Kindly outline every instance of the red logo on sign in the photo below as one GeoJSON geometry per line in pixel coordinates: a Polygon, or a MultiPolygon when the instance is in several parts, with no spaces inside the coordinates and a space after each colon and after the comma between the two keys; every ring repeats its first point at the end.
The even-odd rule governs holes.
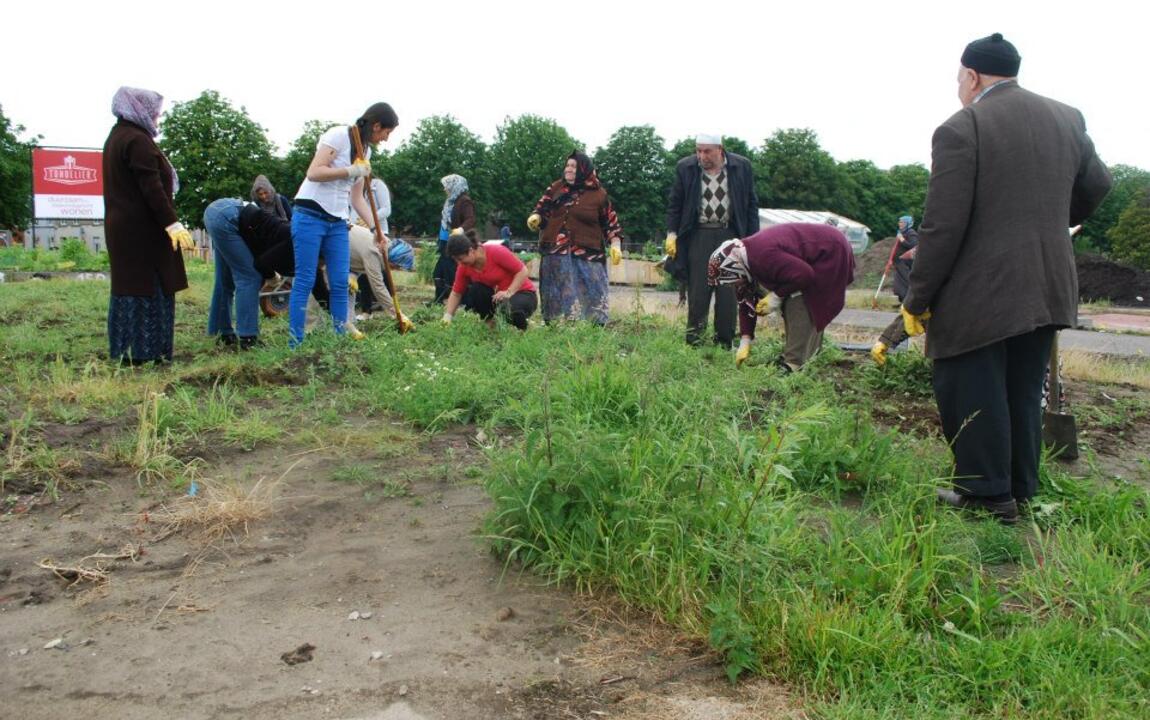
{"type": "Polygon", "coordinates": [[[68,155],[63,158],[64,164],[44,168],[44,181],[72,186],[93,183],[97,182],[97,170],[77,165],[75,157],[68,155]]]}

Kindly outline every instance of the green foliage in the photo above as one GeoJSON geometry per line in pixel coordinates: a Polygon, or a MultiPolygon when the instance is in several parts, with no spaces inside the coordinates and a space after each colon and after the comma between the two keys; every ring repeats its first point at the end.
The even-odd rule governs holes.
{"type": "Polygon", "coordinates": [[[25,271],[25,272],[66,270],[73,271],[98,271],[107,270],[109,266],[108,256],[106,252],[93,253],[83,241],[78,238],[65,238],[59,250],[51,250],[36,248],[29,250],[22,247],[0,248],[0,270],[25,271]]]}
{"type": "Polygon", "coordinates": [[[37,136],[29,140],[20,140],[19,136],[25,132],[25,128],[21,125],[13,123],[4,113],[0,105],[0,228],[27,228],[32,212],[31,202],[32,188],[31,165],[31,150],[41,138],[37,136]]]}
{"type": "MultiPolygon", "coordinates": [[[[168,368],[121,369],[106,362],[107,282],[10,283],[0,295],[0,352],[9,372],[0,395],[5,447],[0,450],[0,485],[53,492],[76,459],[48,444],[48,417],[67,423],[91,419],[120,438],[102,460],[127,464],[142,476],[178,480],[192,475],[192,449],[221,440],[247,446],[276,439],[268,425],[286,428],[283,437],[347,449],[332,478],[360,486],[365,495],[400,497],[412,491],[402,476],[379,477],[404,453],[371,456],[379,437],[353,444],[347,435],[401,422],[431,433],[467,422],[482,425],[486,462],[483,475],[492,500],[485,538],[517,572],[524,568],[582,591],[603,590],[717,649],[730,677],[757,673],[801,689],[809,715],[828,718],[1142,718],[1150,708],[1150,505],[1146,490],[1079,467],[1074,476],[1044,459],[1039,493],[1020,528],[971,520],[936,504],[933,488],[946,482],[950,458],[944,443],[912,426],[894,432],[869,421],[875,404],[902,389],[906,403],[923,402],[927,362],[913,353],[894,354],[880,372],[828,347],[799,373],[784,374],[768,360],[778,341],[767,339],[738,372],[728,351],[685,346],[680,327],[616,309],[610,329],[567,322],[520,333],[502,324],[492,329],[468,312],[442,327],[438,309],[409,306],[419,331],[403,335],[367,326],[368,338],[358,344],[319,331],[292,352],[282,317],[260,326],[268,346],[247,354],[220,353],[202,331],[211,285],[211,268],[191,262],[191,288],[176,305],[178,362],[168,368]],[[372,419],[368,424],[348,423],[350,411],[372,419]]],[[[1106,429],[1145,415],[1141,399],[1110,407],[1093,422],[1106,429]]],[[[437,461],[405,454],[404,469],[437,461]]]]}
{"type": "MultiPolygon", "coordinates": [[[[672,170],[678,161],[685,157],[695,155],[696,145],[695,135],[680,140],[674,144],[669,152],[669,160],[672,170]]],[[[754,155],[754,149],[744,140],[735,136],[723,136],[723,145],[725,150],[742,156],[749,159],[754,155]]]]}
{"type": "Polygon", "coordinates": [[[1108,231],[1117,224],[1120,215],[1140,193],[1150,190],[1150,171],[1127,165],[1117,164],[1110,168],[1114,182],[1110,191],[1097,210],[1082,224],[1082,228],[1075,239],[1078,244],[1088,246],[1104,253],[1109,253],[1111,248],[1108,231]]]}
{"type": "Polygon", "coordinates": [[[308,120],[301,133],[292,144],[285,158],[279,161],[276,176],[268,175],[278,192],[292,198],[295,192],[306,177],[306,172],[317,150],[318,141],[323,132],[339,123],[334,121],[308,120]]]}
{"type": "Polygon", "coordinates": [[[906,214],[914,216],[916,226],[920,223],[924,213],[925,203],[929,180],[929,170],[919,164],[892,166],[887,173],[889,184],[885,210],[889,213],[890,235],[897,227],[897,218],[906,214]]]}
{"type": "Polygon", "coordinates": [[[488,181],[491,174],[486,161],[487,148],[481,139],[448,114],[422,119],[413,133],[398,150],[381,162],[382,175],[393,195],[393,214],[390,222],[398,229],[409,227],[418,234],[436,236],[440,225],[440,216],[445,197],[440,179],[454,172],[468,179],[471,197],[476,204],[477,228],[482,234],[491,204],[488,198],[488,181]]]}
{"type": "Polygon", "coordinates": [[[1115,259],[1131,264],[1144,270],[1150,270],[1150,185],[1136,193],[1119,217],[1118,221],[1107,233],[1115,259]]]}
{"type": "Polygon", "coordinates": [[[200,226],[205,208],[215,200],[228,197],[248,198],[255,176],[273,171],[272,147],[261,126],[249,119],[245,108],[235,109],[215,91],[206,89],[200,96],[188,102],[176,103],[163,119],[160,146],[180,175],[181,188],[175,199],[178,216],[189,226],[200,226]]]}
{"type": "Polygon", "coordinates": [[[422,245],[415,250],[416,254],[416,260],[414,270],[418,279],[422,282],[428,284],[433,283],[434,268],[438,260],[438,254],[435,242],[430,242],[422,245]]]}
{"type": "Polygon", "coordinates": [[[870,161],[862,160],[852,160],[839,164],[839,187],[834,203],[830,206],[834,211],[863,223],[871,229],[873,239],[883,237],[884,228],[891,226],[885,202],[889,181],[887,175],[870,161]]]}
{"type": "Polygon", "coordinates": [[[560,178],[566,157],[575,149],[583,146],[553,120],[534,115],[526,114],[514,119],[508,118],[497,129],[495,139],[488,152],[488,168],[490,200],[493,212],[509,224],[516,235],[531,235],[526,226],[526,219],[542,194],[551,183],[560,178]]]}
{"type": "MultiPolygon", "coordinates": [[[[100,267],[101,263],[85,242],[78,238],[70,237],[64,239],[58,251],[61,262],[71,264],[72,268],[79,270],[91,270],[100,267]]],[[[106,266],[106,253],[102,253],[104,262],[106,266]]]]}
{"type": "Polygon", "coordinates": [[[666,194],[672,180],[672,168],[663,140],[651,126],[628,126],[621,128],[612,135],[607,144],[596,152],[595,161],[598,173],[611,198],[627,239],[631,242],[644,242],[662,237],[665,232],[666,194]]]}
{"type": "Polygon", "coordinates": [[[834,159],[819,145],[817,134],[809,128],[779,130],[765,140],[763,148],[753,157],[757,193],[762,207],[808,210],[824,210],[829,208],[837,194],[838,174],[834,159]]]}

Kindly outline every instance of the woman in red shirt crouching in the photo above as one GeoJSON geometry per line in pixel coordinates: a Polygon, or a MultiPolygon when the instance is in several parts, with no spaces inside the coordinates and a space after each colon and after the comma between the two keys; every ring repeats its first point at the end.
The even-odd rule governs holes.
{"type": "Polygon", "coordinates": [[[534,313],[538,304],[535,288],[529,279],[527,267],[517,256],[498,241],[482,243],[474,230],[467,230],[465,234],[452,235],[447,242],[447,253],[457,264],[454,284],[446,303],[443,321],[449,324],[460,305],[476,313],[493,325],[497,305],[513,325],[521,330],[526,330],[528,317],[534,313]]]}

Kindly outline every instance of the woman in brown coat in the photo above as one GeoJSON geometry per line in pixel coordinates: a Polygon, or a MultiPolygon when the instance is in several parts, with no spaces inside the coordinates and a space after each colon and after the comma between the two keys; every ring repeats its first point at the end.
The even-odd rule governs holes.
{"type": "Polygon", "coordinates": [[[114,96],[111,110],[118,119],[103,148],[105,227],[111,274],[111,297],[108,316],[109,357],[126,365],[171,361],[173,353],[175,293],[188,287],[181,251],[195,248],[190,233],[178,222],[172,198],[179,185],[176,172],[155,143],[163,96],[149,90],[121,87],[114,96]]]}
{"type": "Polygon", "coordinates": [[[541,231],[540,287],[542,302],[542,317],[547,324],[556,319],[581,317],[601,326],[607,324],[609,291],[607,259],[614,265],[620,264],[622,231],[611,200],[600,182],[590,158],[576,149],[567,158],[562,177],[545,191],[526,223],[530,231],[541,231]]]}

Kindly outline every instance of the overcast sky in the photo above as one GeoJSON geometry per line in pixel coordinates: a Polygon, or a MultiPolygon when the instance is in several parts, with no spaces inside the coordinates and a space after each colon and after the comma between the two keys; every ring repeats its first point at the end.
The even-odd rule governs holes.
{"type": "Polygon", "coordinates": [[[700,132],[735,135],[756,146],[779,128],[809,127],[816,131],[823,148],[838,160],[868,159],[880,166],[929,161],[932,130],[958,108],[955,80],[959,57],[967,41],[998,31],[1017,46],[1022,56],[1021,85],[1080,108],[1103,160],[1150,169],[1147,6],[1138,0],[917,2],[765,1],[640,2],[588,0],[581,2],[415,0],[309,3],[186,2],[20,2],[5,7],[5,60],[0,82],[2,112],[50,145],[100,147],[113,123],[109,101],[120,84],[149,88],[166,96],[165,109],[211,88],[248,112],[283,152],[310,118],[351,122],[373,101],[391,102],[402,123],[386,147],[397,148],[423,117],[450,113],[489,143],[502,120],[529,112],[554,119],[593,150],[622,125],[651,124],[669,144],[700,132]]]}

